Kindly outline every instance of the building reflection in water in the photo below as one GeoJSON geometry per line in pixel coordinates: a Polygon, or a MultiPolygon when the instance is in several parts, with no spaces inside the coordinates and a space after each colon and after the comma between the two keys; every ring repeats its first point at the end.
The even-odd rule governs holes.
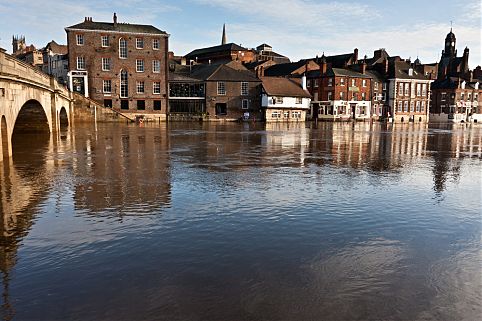
{"type": "Polygon", "coordinates": [[[148,127],[126,126],[116,126],[108,125],[100,127],[98,132],[94,133],[85,132],[76,135],[75,144],[76,157],[74,158],[73,169],[75,184],[74,200],[76,209],[83,209],[90,213],[104,212],[108,215],[117,215],[121,217],[126,214],[159,213],[161,208],[170,205],[171,191],[170,147],[166,123],[159,126],[148,127]]]}

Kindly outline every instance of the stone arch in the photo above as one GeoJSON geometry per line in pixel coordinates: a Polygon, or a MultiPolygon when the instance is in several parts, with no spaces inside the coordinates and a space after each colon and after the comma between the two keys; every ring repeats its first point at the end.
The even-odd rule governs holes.
{"type": "Polygon", "coordinates": [[[64,106],[60,109],[59,116],[59,125],[60,129],[64,129],[68,127],[69,125],[69,121],[67,112],[64,106]]]}
{"type": "Polygon", "coordinates": [[[9,138],[7,124],[5,116],[2,115],[1,119],[0,120],[0,157],[1,157],[0,161],[1,161],[9,156],[9,138]]]}
{"type": "Polygon", "coordinates": [[[43,107],[37,100],[29,100],[22,106],[16,118],[14,127],[12,133],[12,137],[17,134],[26,133],[33,133],[44,132],[49,133],[50,131],[48,119],[43,107]]]}

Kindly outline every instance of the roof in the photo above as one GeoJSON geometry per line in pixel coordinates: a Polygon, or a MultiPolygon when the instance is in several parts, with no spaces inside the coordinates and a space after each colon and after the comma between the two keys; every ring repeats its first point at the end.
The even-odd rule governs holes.
{"type": "Polygon", "coordinates": [[[192,57],[215,53],[219,52],[234,51],[247,51],[248,49],[233,43],[228,43],[228,44],[196,49],[187,54],[186,57],[192,57]]]}
{"type": "Polygon", "coordinates": [[[346,68],[330,68],[327,73],[328,75],[339,76],[345,76],[363,78],[371,78],[371,76],[365,73],[365,74],[360,73],[346,68]]]}
{"type": "Polygon", "coordinates": [[[262,77],[262,85],[264,90],[267,94],[271,96],[293,97],[312,98],[308,91],[302,89],[301,85],[295,81],[288,78],[280,77],[262,77]]]}
{"type": "Polygon", "coordinates": [[[373,80],[380,82],[383,82],[385,79],[380,73],[374,70],[367,70],[366,73],[366,75],[370,76],[373,80]]]}
{"type": "Polygon", "coordinates": [[[412,79],[429,80],[429,78],[427,77],[422,73],[417,72],[408,62],[404,61],[394,61],[391,65],[389,69],[389,77],[391,78],[406,79],[412,79]],[[409,75],[409,69],[412,69],[413,71],[412,75],[409,75]]]}
{"type": "Polygon", "coordinates": [[[154,34],[158,34],[167,35],[167,33],[151,25],[132,24],[124,23],[118,23],[114,25],[114,23],[101,22],[89,21],[84,21],[84,22],[65,28],[66,30],[73,29],[93,30],[108,31],[116,32],[137,33],[154,34]]]}
{"type": "Polygon", "coordinates": [[[68,52],[68,46],[66,45],[61,45],[52,40],[46,45],[45,49],[49,49],[55,54],[66,55],[68,52]]]}
{"type": "Polygon", "coordinates": [[[291,63],[287,63],[277,64],[270,67],[265,70],[265,75],[275,77],[291,75],[292,73],[301,67],[306,65],[306,61],[300,60],[301,61],[291,63]]]}
{"type": "Polygon", "coordinates": [[[247,68],[242,69],[237,66],[226,64],[212,64],[210,65],[202,64],[188,66],[176,65],[174,71],[169,72],[169,81],[184,81],[188,82],[205,81],[234,81],[259,82],[260,80],[256,77],[254,73],[246,69],[247,68]]]}

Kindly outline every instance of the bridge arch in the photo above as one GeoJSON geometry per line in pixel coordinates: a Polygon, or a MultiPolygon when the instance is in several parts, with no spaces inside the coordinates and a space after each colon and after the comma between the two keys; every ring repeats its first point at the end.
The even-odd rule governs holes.
{"type": "Polygon", "coordinates": [[[65,107],[61,107],[59,114],[59,125],[60,129],[64,129],[68,127],[69,125],[69,121],[67,111],[65,107]]]}
{"type": "Polygon", "coordinates": [[[13,131],[12,137],[17,134],[26,133],[34,133],[43,132],[50,133],[49,121],[43,107],[39,101],[32,99],[26,102],[21,108],[16,118],[14,126],[13,131]]]}

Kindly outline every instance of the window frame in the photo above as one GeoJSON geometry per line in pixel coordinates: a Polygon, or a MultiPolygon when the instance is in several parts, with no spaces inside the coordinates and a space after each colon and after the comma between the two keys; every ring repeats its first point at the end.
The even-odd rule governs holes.
{"type": "Polygon", "coordinates": [[[83,56],[77,56],[76,59],[76,69],[79,70],[86,70],[85,57],[83,56]]]}
{"type": "Polygon", "coordinates": [[[139,81],[136,81],[136,93],[139,94],[145,94],[145,81],[141,80],[137,80],[139,81]]]}
{"type": "Polygon", "coordinates": [[[152,49],[155,50],[160,50],[160,39],[152,39],[152,49]],[[157,43],[157,48],[155,44],[157,43]]]}
{"type": "Polygon", "coordinates": [[[244,99],[242,100],[242,104],[241,108],[244,110],[250,109],[249,108],[249,101],[248,99],[244,99]]]}
{"type": "Polygon", "coordinates": [[[110,79],[104,79],[103,82],[103,93],[106,94],[111,94],[112,92],[112,80],[110,79]],[[109,84],[108,85],[108,86],[105,85],[109,84]],[[108,90],[105,89],[108,88],[108,90]]]}
{"type": "Polygon", "coordinates": [[[140,37],[136,37],[136,49],[144,49],[144,38],[140,37]]]}
{"type": "Polygon", "coordinates": [[[109,36],[103,35],[101,37],[101,47],[105,48],[110,46],[109,36]]]}
{"type": "Polygon", "coordinates": [[[76,45],[79,46],[83,46],[85,42],[84,39],[84,35],[82,34],[76,34],[76,45]]]}
{"type": "Polygon", "coordinates": [[[101,58],[101,62],[102,66],[101,67],[102,71],[111,71],[111,60],[112,62],[111,58],[103,58],[105,57],[101,58]],[[107,68],[104,67],[107,66],[107,68]]]}
{"type": "Polygon", "coordinates": [[[217,84],[217,95],[221,96],[225,96],[226,94],[226,83],[223,81],[218,81],[217,84]]]}
{"type": "Polygon", "coordinates": [[[128,44],[126,39],[122,37],[120,38],[119,39],[119,59],[128,59],[128,44]],[[125,46],[121,45],[124,44],[125,44],[125,46]]]}
{"type": "Polygon", "coordinates": [[[152,63],[152,72],[155,73],[160,73],[161,67],[160,60],[153,60],[152,63]]]}
{"type": "Polygon", "coordinates": [[[241,95],[244,96],[248,96],[249,94],[249,82],[241,82],[241,95]]]}
{"type": "Polygon", "coordinates": [[[144,60],[142,59],[136,59],[136,72],[139,73],[143,73],[145,70],[144,60]]]}
{"type": "Polygon", "coordinates": [[[157,81],[153,82],[153,87],[152,91],[154,95],[160,95],[161,93],[161,87],[160,82],[155,82],[157,81]],[[157,90],[158,88],[158,92],[157,90]]]}

